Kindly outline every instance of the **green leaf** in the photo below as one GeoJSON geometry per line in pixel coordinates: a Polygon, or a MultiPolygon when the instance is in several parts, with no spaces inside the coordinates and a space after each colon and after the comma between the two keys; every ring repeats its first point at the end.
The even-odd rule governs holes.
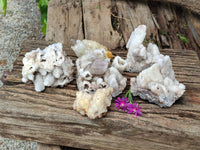
{"type": "Polygon", "coordinates": [[[0,5],[4,13],[4,16],[6,16],[7,2],[7,0],[0,0],[0,5]]]}
{"type": "Polygon", "coordinates": [[[48,4],[49,0],[40,0],[39,2],[39,6],[42,7],[48,6],[48,4]]]}
{"type": "Polygon", "coordinates": [[[133,100],[131,92],[128,97],[128,101],[129,100],[131,104],[133,104],[133,100]]]}
{"type": "Polygon", "coordinates": [[[131,87],[130,86],[129,91],[125,94],[125,98],[126,96],[132,105],[133,103],[133,99],[131,91],[131,87]]]}
{"type": "Polygon", "coordinates": [[[42,29],[43,34],[46,35],[46,32],[47,22],[45,18],[44,23],[42,29]]]}
{"type": "Polygon", "coordinates": [[[189,40],[185,37],[180,35],[181,34],[177,34],[177,35],[179,38],[179,39],[188,44],[189,44],[189,40]]]}
{"type": "Polygon", "coordinates": [[[45,36],[46,34],[47,20],[47,16],[48,4],[49,0],[36,0],[37,3],[38,1],[38,6],[40,10],[41,14],[41,21],[42,27],[42,31],[44,34],[45,36]]]}

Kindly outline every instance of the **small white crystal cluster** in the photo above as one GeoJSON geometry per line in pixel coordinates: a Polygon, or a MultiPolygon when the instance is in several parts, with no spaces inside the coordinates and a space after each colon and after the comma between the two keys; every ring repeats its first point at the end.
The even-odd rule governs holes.
{"type": "Polygon", "coordinates": [[[90,94],[86,92],[82,91],[77,92],[76,95],[76,99],[73,105],[73,109],[79,112],[83,115],[87,115],[90,119],[95,119],[103,117],[107,112],[107,106],[108,108],[111,104],[113,88],[111,87],[107,87],[109,88],[98,89],[94,94],[90,94]]]}
{"type": "Polygon", "coordinates": [[[139,96],[143,99],[149,100],[149,102],[153,102],[157,104],[162,107],[170,107],[176,100],[182,96],[185,91],[185,86],[179,83],[175,78],[174,70],[173,69],[171,60],[169,56],[160,54],[159,50],[157,46],[151,43],[150,43],[146,49],[142,44],[146,34],[146,25],[141,25],[135,29],[130,38],[127,44],[128,51],[127,58],[127,71],[134,72],[138,72],[143,71],[135,78],[131,78],[131,91],[134,96],[139,96]]]}
{"type": "MultiPolygon", "coordinates": [[[[112,96],[114,97],[118,95],[123,91],[126,86],[126,81],[127,79],[121,75],[120,71],[124,69],[126,64],[121,60],[120,59],[115,61],[116,63],[115,62],[117,68],[115,68],[113,64],[111,67],[110,58],[111,52],[108,51],[103,48],[99,48],[101,49],[96,49],[92,50],[88,53],[85,54],[78,58],[76,62],[77,70],[77,83],[79,91],[87,91],[85,92],[92,93],[96,91],[96,90],[100,88],[113,87],[113,91],[112,96]],[[117,67],[118,68],[120,69],[118,71],[117,67]]],[[[81,54],[82,48],[81,46],[79,50],[78,49],[81,41],[79,41],[78,44],[73,47],[72,48],[75,52],[74,47],[76,47],[76,51],[79,51],[81,54]]],[[[91,46],[94,47],[99,47],[97,46],[91,46]]]]}
{"type": "Polygon", "coordinates": [[[65,85],[73,80],[73,71],[72,67],[74,66],[71,59],[69,57],[65,57],[65,55],[62,49],[62,44],[60,43],[50,45],[43,50],[37,49],[30,52],[26,53],[24,58],[23,59],[23,65],[24,65],[22,69],[22,81],[26,83],[29,79],[30,80],[34,83],[35,89],[38,92],[45,90],[45,86],[49,86],[54,87],[61,86],[61,87],[65,85]]]}

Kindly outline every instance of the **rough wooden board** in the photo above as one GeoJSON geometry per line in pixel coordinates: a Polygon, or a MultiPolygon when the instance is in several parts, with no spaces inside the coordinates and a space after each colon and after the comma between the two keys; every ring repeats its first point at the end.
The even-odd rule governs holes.
{"type": "Polygon", "coordinates": [[[37,150],[62,150],[60,147],[60,146],[49,145],[40,143],[37,143],[37,150]]]}
{"type": "Polygon", "coordinates": [[[47,31],[46,34],[46,40],[52,40],[57,42],[61,42],[70,45],[70,39],[83,39],[84,37],[83,33],[82,20],[82,15],[81,0],[71,0],[66,2],[66,0],[53,0],[49,2],[48,9],[47,31]]]}
{"type": "Polygon", "coordinates": [[[161,0],[147,0],[150,1],[158,1],[164,3],[172,3],[177,5],[182,6],[186,8],[199,15],[200,15],[200,1],[198,0],[163,0],[165,1],[161,0]]]}
{"type": "Polygon", "coordinates": [[[193,34],[194,37],[198,45],[200,46],[200,18],[199,20],[200,17],[197,15],[191,14],[193,13],[188,13],[187,18],[188,25],[193,34]]]}
{"type": "MultiPolygon", "coordinates": [[[[186,84],[187,88],[186,92],[183,97],[179,100],[170,108],[161,108],[155,104],[151,104],[138,98],[135,98],[141,105],[143,109],[143,116],[138,118],[123,112],[114,110],[114,101],[106,117],[96,120],[92,120],[82,116],[72,109],[72,105],[75,98],[76,88],[76,81],[66,87],[62,88],[47,88],[45,92],[39,93],[35,92],[32,84],[23,84],[21,81],[21,69],[22,65],[21,60],[26,52],[38,47],[43,48],[51,43],[32,41],[28,41],[23,44],[21,53],[15,63],[13,73],[9,76],[6,85],[0,89],[0,136],[18,139],[31,140],[48,144],[63,145],[73,147],[89,149],[111,149],[115,150],[120,149],[174,149],[198,149],[200,145],[200,91],[200,66],[198,58],[195,52],[186,50],[162,50],[162,54],[169,54],[172,59],[174,68],[176,72],[177,79],[186,84]]],[[[112,52],[125,58],[126,54],[126,50],[116,50],[112,52]]],[[[71,50],[65,48],[65,50],[74,61],[76,58],[71,50]]],[[[137,74],[123,73],[129,78],[137,74]]]]}
{"type": "Polygon", "coordinates": [[[82,1],[83,5],[83,13],[84,21],[85,37],[86,39],[98,41],[99,43],[103,43],[106,47],[108,47],[112,49],[117,47],[121,45],[122,47],[124,44],[123,40],[122,38],[118,32],[113,29],[111,19],[111,13],[112,5],[111,0],[84,0],[82,1]]]}
{"type": "MultiPolygon", "coordinates": [[[[123,0],[81,0],[73,0],[69,1],[63,0],[53,0],[55,1],[50,1],[48,9],[47,31],[46,40],[61,42],[67,44],[70,48],[70,39],[82,39],[84,38],[94,40],[110,48],[115,48],[125,45],[132,31],[140,24],[147,24],[147,35],[145,41],[149,42],[152,41],[162,48],[179,49],[192,49],[199,52],[199,29],[200,15],[192,16],[190,12],[177,6],[172,4],[181,2],[178,6],[182,6],[182,0],[175,0],[171,3],[173,0],[169,0],[165,2],[158,0],[139,1],[123,0]],[[180,39],[177,35],[178,34],[185,37],[189,40],[188,45],[180,39]]],[[[187,4],[190,5],[199,5],[198,0],[190,0],[198,3],[194,4],[187,4]]],[[[184,1],[183,3],[188,3],[188,1],[184,1]]]]}
{"type": "Polygon", "coordinates": [[[127,43],[132,31],[139,25],[143,24],[147,25],[148,28],[147,33],[147,37],[150,37],[155,38],[155,37],[157,34],[157,29],[152,18],[152,14],[150,9],[147,3],[142,3],[138,1],[132,1],[134,2],[127,0],[129,1],[116,1],[116,3],[115,5],[118,12],[118,17],[122,19],[118,19],[119,23],[119,28],[122,34],[125,41],[125,43],[127,43]]]}

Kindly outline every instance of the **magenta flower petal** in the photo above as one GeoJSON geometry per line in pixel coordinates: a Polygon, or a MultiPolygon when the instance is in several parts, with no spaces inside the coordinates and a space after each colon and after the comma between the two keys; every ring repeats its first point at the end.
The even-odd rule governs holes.
{"type": "Polygon", "coordinates": [[[127,98],[123,97],[122,98],[118,97],[115,101],[115,103],[116,101],[115,106],[117,109],[118,111],[120,109],[126,112],[127,110],[127,105],[129,102],[127,98]]]}
{"type": "Polygon", "coordinates": [[[134,103],[134,105],[133,105],[129,103],[127,107],[128,112],[129,114],[133,113],[136,117],[139,116],[143,115],[142,114],[141,107],[142,109],[142,107],[138,105],[140,104],[134,103]]]}

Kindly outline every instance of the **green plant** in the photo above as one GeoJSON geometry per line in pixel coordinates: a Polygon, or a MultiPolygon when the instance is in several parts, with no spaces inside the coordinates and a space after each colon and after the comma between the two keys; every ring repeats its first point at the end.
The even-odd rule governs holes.
{"type": "Polygon", "coordinates": [[[132,105],[133,103],[133,99],[131,91],[131,86],[128,91],[125,95],[126,99],[127,97],[128,99],[132,105]]]}
{"type": "Polygon", "coordinates": [[[189,40],[185,37],[180,35],[181,34],[177,34],[177,35],[181,41],[185,42],[185,43],[189,44],[189,40]]]}
{"type": "Polygon", "coordinates": [[[165,30],[162,30],[161,33],[161,35],[166,35],[166,34],[165,30]]]}
{"type": "Polygon", "coordinates": [[[6,16],[7,2],[7,0],[0,0],[0,4],[2,11],[3,9],[4,15],[5,16],[6,16]]]}
{"type": "Polygon", "coordinates": [[[51,0],[36,0],[36,1],[38,4],[39,10],[40,8],[41,16],[41,20],[42,28],[42,32],[46,35],[47,20],[47,14],[48,6],[48,2],[51,0]]]}
{"type": "Polygon", "coordinates": [[[100,10],[101,10],[101,9],[100,5],[96,5],[96,8],[100,10]]]}

